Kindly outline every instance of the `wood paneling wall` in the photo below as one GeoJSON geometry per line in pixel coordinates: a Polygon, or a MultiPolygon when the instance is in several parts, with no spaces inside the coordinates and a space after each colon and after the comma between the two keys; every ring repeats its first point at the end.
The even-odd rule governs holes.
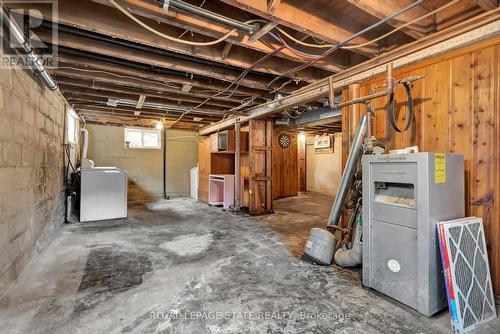
{"type": "Polygon", "coordinates": [[[294,196],[298,195],[299,187],[298,151],[297,134],[292,132],[287,132],[281,127],[274,127],[273,132],[273,167],[272,171],[273,181],[273,199],[294,196]],[[279,134],[285,133],[289,135],[291,139],[291,146],[283,150],[279,145],[278,140],[279,134]]]}
{"type": "MultiPolygon", "coordinates": [[[[403,133],[397,133],[391,129],[387,119],[386,106],[387,99],[378,99],[373,102],[376,116],[372,126],[373,135],[385,142],[389,149],[418,145],[420,151],[437,152],[453,152],[462,153],[465,157],[466,215],[483,217],[495,294],[500,296],[500,109],[500,43],[498,38],[457,51],[395,72],[397,78],[415,75],[426,76],[414,84],[413,93],[415,108],[415,122],[409,130],[403,133]]],[[[354,115],[352,110],[345,109],[343,118],[344,152],[348,153],[349,147],[350,129],[355,128],[354,120],[359,119],[359,115],[354,115]]],[[[401,127],[407,117],[403,87],[398,87],[396,105],[398,122],[401,127]]],[[[385,78],[376,78],[361,84],[359,94],[366,95],[373,87],[383,83],[385,78]]],[[[343,91],[344,98],[352,94],[352,89],[343,91]]],[[[360,106],[360,112],[364,112],[364,106],[360,106]]]]}

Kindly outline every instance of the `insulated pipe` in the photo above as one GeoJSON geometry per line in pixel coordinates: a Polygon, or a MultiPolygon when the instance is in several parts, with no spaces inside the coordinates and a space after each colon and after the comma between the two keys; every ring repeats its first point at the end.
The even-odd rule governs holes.
{"type": "Polygon", "coordinates": [[[348,194],[349,188],[352,182],[352,179],[355,173],[360,160],[362,156],[362,148],[363,138],[366,132],[367,116],[363,115],[361,119],[354,139],[351,148],[344,171],[342,175],[340,186],[334,201],[330,215],[328,219],[328,226],[337,226],[342,212],[345,200],[348,194]]]}
{"type": "Polygon", "coordinates": [[[86,158],[87,160],[88,146],[88,131],[86,128],[82,128],[81,131],[84,134],[83,139],[83,144],[82,155],[81,159],[83,162],[86,158]]]}
{"type": "Polygon", "coordinates": [[[258,29],[258,25],[252,25],[244,23],[204,9],[185,2],[178,0],[169,0],[169,5],[177,9],[202,17],[224,24],[231,27],[246,31],[250,34],[254,33],[258,29]]]}
{"type": "Polygon", "coordinates": [[[342,267],[356,267],[362,263],[362,251],[361,236],[362,234],[360,228],[361,227],[359,223],[357,223],[354,234],[353,241],[351,249],[342,248],[338,249],[334,256],[335,263],[342,267]]]}
{"type": "Polygon", "coordinates": [[[10,32],[10,36],[9,40],[13,40],[21,47],[28,58],[28,63],[31,68],[41,79],[48,88],[52,91],[58,91],[58,86],[56,82],[52,77],[46,70],[39,56],[35,52],[29,43],[24,36],[24,34],[10,14],[7,9],[1,6],[1,14],[2,20],[9,28],[10,32]]]}

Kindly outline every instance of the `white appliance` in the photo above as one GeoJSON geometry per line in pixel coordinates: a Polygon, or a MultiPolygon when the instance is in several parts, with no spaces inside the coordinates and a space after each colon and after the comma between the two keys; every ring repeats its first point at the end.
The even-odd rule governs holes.
{"type": "Polygon", "coordinates": [[[84,135],[84,139],[82,156],[81,179],[80,204],[80,222],[97,221],[102,220],[122,218],[127,217],[127,194],[128,188],[126,172],[116,167],[94,167],[94,161],[87,159],[88,143],[88,131],[84,128],[81,130],[84,135]]]}
{"type": "Polygon", "coordinates": [[[199,166],[191,168],[190,173],[190,196],[195,199],[198,200],[198,196],[199,178],[199,166]]]}
{"type": "Polygon", "coordinates": [[[96,167],[81,169],[81,185],[80,208],[80,221],[83,222],[122,218],[127,217],[127,173],[115,167],[96,167]]]}

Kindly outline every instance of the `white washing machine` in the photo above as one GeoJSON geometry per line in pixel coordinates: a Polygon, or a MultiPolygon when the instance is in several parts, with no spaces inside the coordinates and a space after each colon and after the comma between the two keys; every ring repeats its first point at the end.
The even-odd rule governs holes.
{"type": "Polygon", "coordinates": [[[127,173],[119,168],[113,167],[89,167],[81,169],[80,222],[97,221],[111,219],[123,218],[127,217],[127,173]]]}

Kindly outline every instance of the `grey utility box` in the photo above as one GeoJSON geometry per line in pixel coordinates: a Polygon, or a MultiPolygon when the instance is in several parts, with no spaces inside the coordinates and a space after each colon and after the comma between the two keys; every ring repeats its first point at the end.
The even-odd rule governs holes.
{"type": "Polygon", "coordinates": [[[427,316],[432,315],[447,305],[440,255],[437,240],[436,222],[464,217],[464,159],[462,155],[454,154],[418,153],[414,154],[363,155],[363,284],[387,295],[427,316]]]}

